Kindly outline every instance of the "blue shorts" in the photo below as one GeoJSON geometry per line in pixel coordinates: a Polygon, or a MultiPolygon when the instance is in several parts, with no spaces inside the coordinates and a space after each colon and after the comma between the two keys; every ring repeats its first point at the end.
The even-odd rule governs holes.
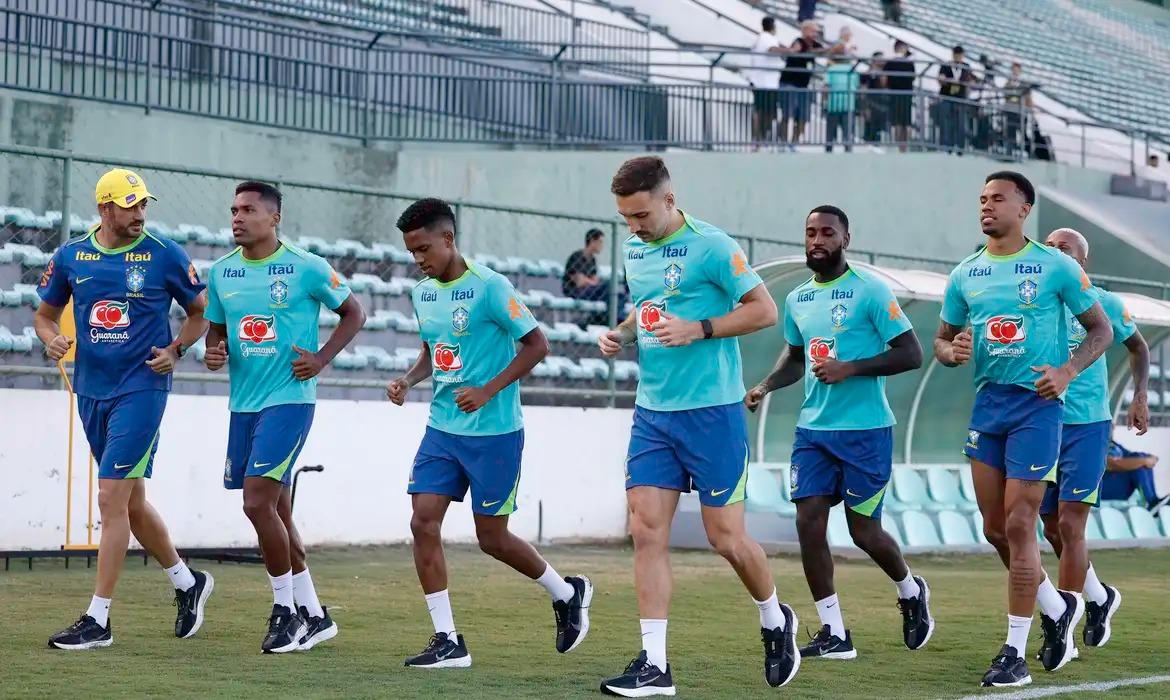
{"type": "Polygon", "coordinates": [[[700,503],[707,506],[724,506],[743,501],[746,493],[747,463],[749,454],[745,408],[742,403],[677,411],[655,411],[636,405],[626,463],[626,489],[645,485],[689,493],[692,483],[699,492],[700,503]]]}
{"type": "Polygon", "coordinates": [[[987,384],[977,393],[964,453],[967,457],[1004,471],[1006,478],[1022,480],[1055,482],[1057,478],[1057,464],[1060,451],[1063,405],[1059,400],[1041,398],[1036,392],[1014,385],[987,384]]]}
{"type": "Polygon", "coordinates": [[[1056,485],[1049,485],[1039,512],[1044,515],[1058,512],[1058,501],[1079,502],[1097,506],[1100,500],[1099,490],[1106,467],[1107,456],[1112,428],[1112,422],[1108,420],[1085,424],[1067,424],[1063,425],[1056,485]]]}
{"type": "Polygon", "coordinates": [[[850,509],[862,515],[880,519],[884,497],[892,472],[893,427],[859,430],[814,430],[797,427],[791,460],[790,479],[791,498],[794,502],[804,498],[816,496],[831,496],[834,504],[843,500],[850,509]]]}
{"type": "Polygon", "coordinates": [[[449,433],[428,426],[413,463],[407,490],[409,494],[439,494],[461,503],[470,486],[473,512],[483,515],[506,516],[515,513],[524,441],[524,429],[505,434],[481,436],[466,436],[449,433]]]}
{"type": "Polygon", "coordinates": [[[812,93],[810,88],[790,86],[782,83],[779,90],[779,105],[783,119],[798,122],[807,122],[811,113],[812,93]]]}
{"type": "Polygon", "coordinates": [[[279,481],[286,485],[290,484],[295,462],[303,448],[312,424],[315,404],[284,404],[265,408],[258,412],[231,412],[227,452],[224,473],[224,488],[242,489],[246,477],[265,477],[279,481]]]}
{"type": "Polygon", "coordinates": [[[144,390],[100,400],[77,396],[78,408],[91,452],[98,464],[98,475],[101,479],[151,478],[154,456],[156,452],[160,426],[168,395],[166,391],[144,390]]]}

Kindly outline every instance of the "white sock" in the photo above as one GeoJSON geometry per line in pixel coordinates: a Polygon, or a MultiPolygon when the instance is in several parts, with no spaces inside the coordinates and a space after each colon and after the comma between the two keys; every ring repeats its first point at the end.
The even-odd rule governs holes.
{"type": "Polygon", "coordinates": [[[446,633],[449,639],[456,640],[456,630],[453,618],[453,613],[450,602],[448,590],[444,590],[425,595],[426,602],[436,633],[446,633]]]}
{"type": "Polygon", "coordinates": [[[1067,606],[1063,598],[1045,572],[1045,577],[1039,586],[1037,592],[1037,601],[1042,613],[1047,617],[1053,620],[1059,619],[1064,613],[1067,606]]]}
{"type": "Polygon", "coordinates": [[[1017,656],[1023,658],[1025,654],[1027,639],[1032,623],[1032,617],[1021,617],[1015,616],[1008,614],[1008,632],[1006,644],[1016,649],[1017,656]]]}
{"type": "Polygon", "coordinates": [[[195,585],[195,579],[191,571],[185,562],[181,558],[178,563],[171,567],[164,570],[173,585],[177,590],[186,591],[195,585]]]}
{"type": "Polygon", "coordinates": [[[536,581],[547,590],[553,601],[567,601],[573,597],[575,593],[574,587],[562,578],[551,565],[546,563],[546,568],[544,572],[536,581]]]}
{"type": "Polygon", "coordinates": [[[908,568],[908,573],[904,579],[900,581],[894,581],[898,591],[898,597],[901,599],[909,599],[918,597],[921,592],[919,584],[914,580],[912,572],[908,568]]]}
{"type": "Polygon", "coordinates": [[[831,634],[843,640],[846,634],[841,610],[837,594],[834,594],[821,600],[815,601],[816,608],[822,625],[829,625],[831,634]]]}
{"type": "Polygon", "coordinates": [[[324,611],[318,598],[309,570],[307,568],[301,572],[292,576],[293,591],[294,599],[297,604],[305,607],[311,617],[324,618],[324,611]]]}
{"type": "Polygon", "coordinates": [[[666,657],[667,619],[640,619],[642,645],[647,654],[648,662],[656,666],[664,672],[667,666],[666,657]]]}
{"type": "Polygon", "coordinates": [[[774,589],[770,597],[763,601],[754,601],[759,609],[761,627],[771,630],[778,628],[783,630],[785,626],[784,617],[779,605],[776,590],[774,589]]]}
{"type": "Polygon", "coordinates": [[[274,599],[274,604],[285,607],[291,611],[295,611],[294,593],[291,570],[284,574],[277,576],[273,576],[269,575],[270,583],[273,591],[274,599]]]}
{"type": "Polygon", "coordinates": [[[86,614],[94,619],[100,626],[104,628],[108,627],[109,609],[111,605],[112,599],[108,598],[103,598],[96,595],[92,597],[91,602],[86,614]]]}
{"type": "Polygon", "coordinates": [[[1107,599],[1107,592],[1104,586],[1096,575],[1095,570],[1090,561],[1086,575],[1084,587],[1084,595],[1085,599],[1100,605],[1105,603],[1107,599]]]}

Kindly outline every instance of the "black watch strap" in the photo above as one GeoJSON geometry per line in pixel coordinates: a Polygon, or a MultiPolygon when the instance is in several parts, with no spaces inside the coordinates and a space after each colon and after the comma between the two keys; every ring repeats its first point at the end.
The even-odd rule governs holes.
{"type": "Polygon", "coordinates": [[[704,339],[711,339],[713,335],[713,329],[711,321],[708,319],[702,319],[700,322],[704,335],[704,339]]]}

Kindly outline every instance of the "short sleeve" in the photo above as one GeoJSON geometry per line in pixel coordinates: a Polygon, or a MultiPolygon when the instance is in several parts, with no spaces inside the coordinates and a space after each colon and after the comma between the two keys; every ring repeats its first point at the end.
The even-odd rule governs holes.
{"type": "Polygon", "coordinates": [[[172,298],[182,306],[185,310],[191,303],[207,286],[199,280],[198,274],[187,253],[182,247],[175,244],[167,245],[168,251],[168,262],[165,272],[165,285],[172,298]]]}
{"type": "Polygon", "coordinates": [[[884,285],[875,284],[874,293],[869,295],[869,317],[883,342],[888,344],[891,340],[908,331],[912,330],[912,326],[900,306],[893,292],[884,285]]]}
{"type": "Polygon", "coordinates": [[[226,315],[216,287],[216,281],[215,269],[214,266],[209,274],[207,290],[208,292],[207,296],[208,300],[204,316],[210,323],[214,323],[222,325],[226,324],[226,315]]]}
{"type": "Polygon", "coordinates": [[[1106,291],[1101,296],[1100,301],[1106,314],[1110,321],[1113,331],[1115,344],[1121,344],[1133,336],[1138,329],[1130,314],[1119,297],[1106,291]]]}
{"type": "Polygon", "coordinates": [[[351,294],[349,287],[333,268],[323,258],[315,257],[310,259],[312,260],[309,292],[310,296],[318,301],[329,309],[335,311],[351,294]]]}
{"type": "Polygon", "coordinates": [[[1075,261],[1065,255],[1057,255],[1058,293],[1062,302],[1073,314],[1078,316],[1088,310],[1097,300],[1097,295],[1093,293],[1092,285],[1087,275],[1075,261]]]}
{"type": "Polygon", "coordinates": [[[747,293],[762,283],[761,279],[749,263],[746,256],[737,242],[728,236],[721,236],[716,240],[705,261],[709,277],[734,300],[738,301],[747,293]]]}
{"type": "Polygon", "coordinates": [[[784,309],[784,336],[788,345],[796,347],[803,347],[805,343],[796,321],[789,298],[785,300],[784,309]]]}
{"type": "Polygon", "coordinates": [[[71,295],[71,285],[68,279],[68,273],[64,263],[66,256],[64,246],[55,252],[40,278],[37,291],[42,301],[54,307],[65,307],[71,295]]]}
{"type": "Polygon", "coordinates": [[[957,267],[950,275],[945,291],[940,317],[943,322],[953,326],[962,327],[966,325],[969,317],[969,309],[966,301],[963,296],[959,280],[961,279],[961,267],[957,267]]]}
{"type": "Polygon", "coordinates": [[[497,275],[488,280],[487,284],[489,311],[493,320],[508,332],[512,338],[518,339],[526,335],[539,325],[530,310],[519,298],[515,289],[507,278],[497,275]]]}

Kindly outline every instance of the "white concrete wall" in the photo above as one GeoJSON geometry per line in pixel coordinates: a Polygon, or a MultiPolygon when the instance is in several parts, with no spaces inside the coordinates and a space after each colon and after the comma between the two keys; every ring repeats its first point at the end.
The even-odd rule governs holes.
{"type": "MultiPolygon", "coordinates": [[[[428,406],[415,403],[399,408],[387,402],[320,401],[313,430],[297,465],[324,464],[325,473],[303,475],[295,509],[297,523],[307,543],[388,543],[409,540],[410,501],[405,491],[412,460],[425,426],[428,406]]],[[[512,518],[513,532],[534,541],[538,533],[538,503],[543,503],[543,539],[620,538],[627,532],[623,465],[632,412],[626,410],[526,407],[526,443],[517,512],[512,518]]],[[[227,397],[172,395],[165,415],[153,478],[148,483],[148,496],[163,516],[178,547],[253,546],[256,538],[241,510],[241,493],[223,490],[222,480],[228,424],[227,397]]],[[[0,549],[57,548],[65,539],[68,396],[58,391],[0,390],[0,549]]],[[[73,542],[85,543],[87,447],[79,422],[74,431],[73,542]]],[[[452,506],[443,533],[450,540],[473,541],[474,530],[469,501],[452,506]]]]}

